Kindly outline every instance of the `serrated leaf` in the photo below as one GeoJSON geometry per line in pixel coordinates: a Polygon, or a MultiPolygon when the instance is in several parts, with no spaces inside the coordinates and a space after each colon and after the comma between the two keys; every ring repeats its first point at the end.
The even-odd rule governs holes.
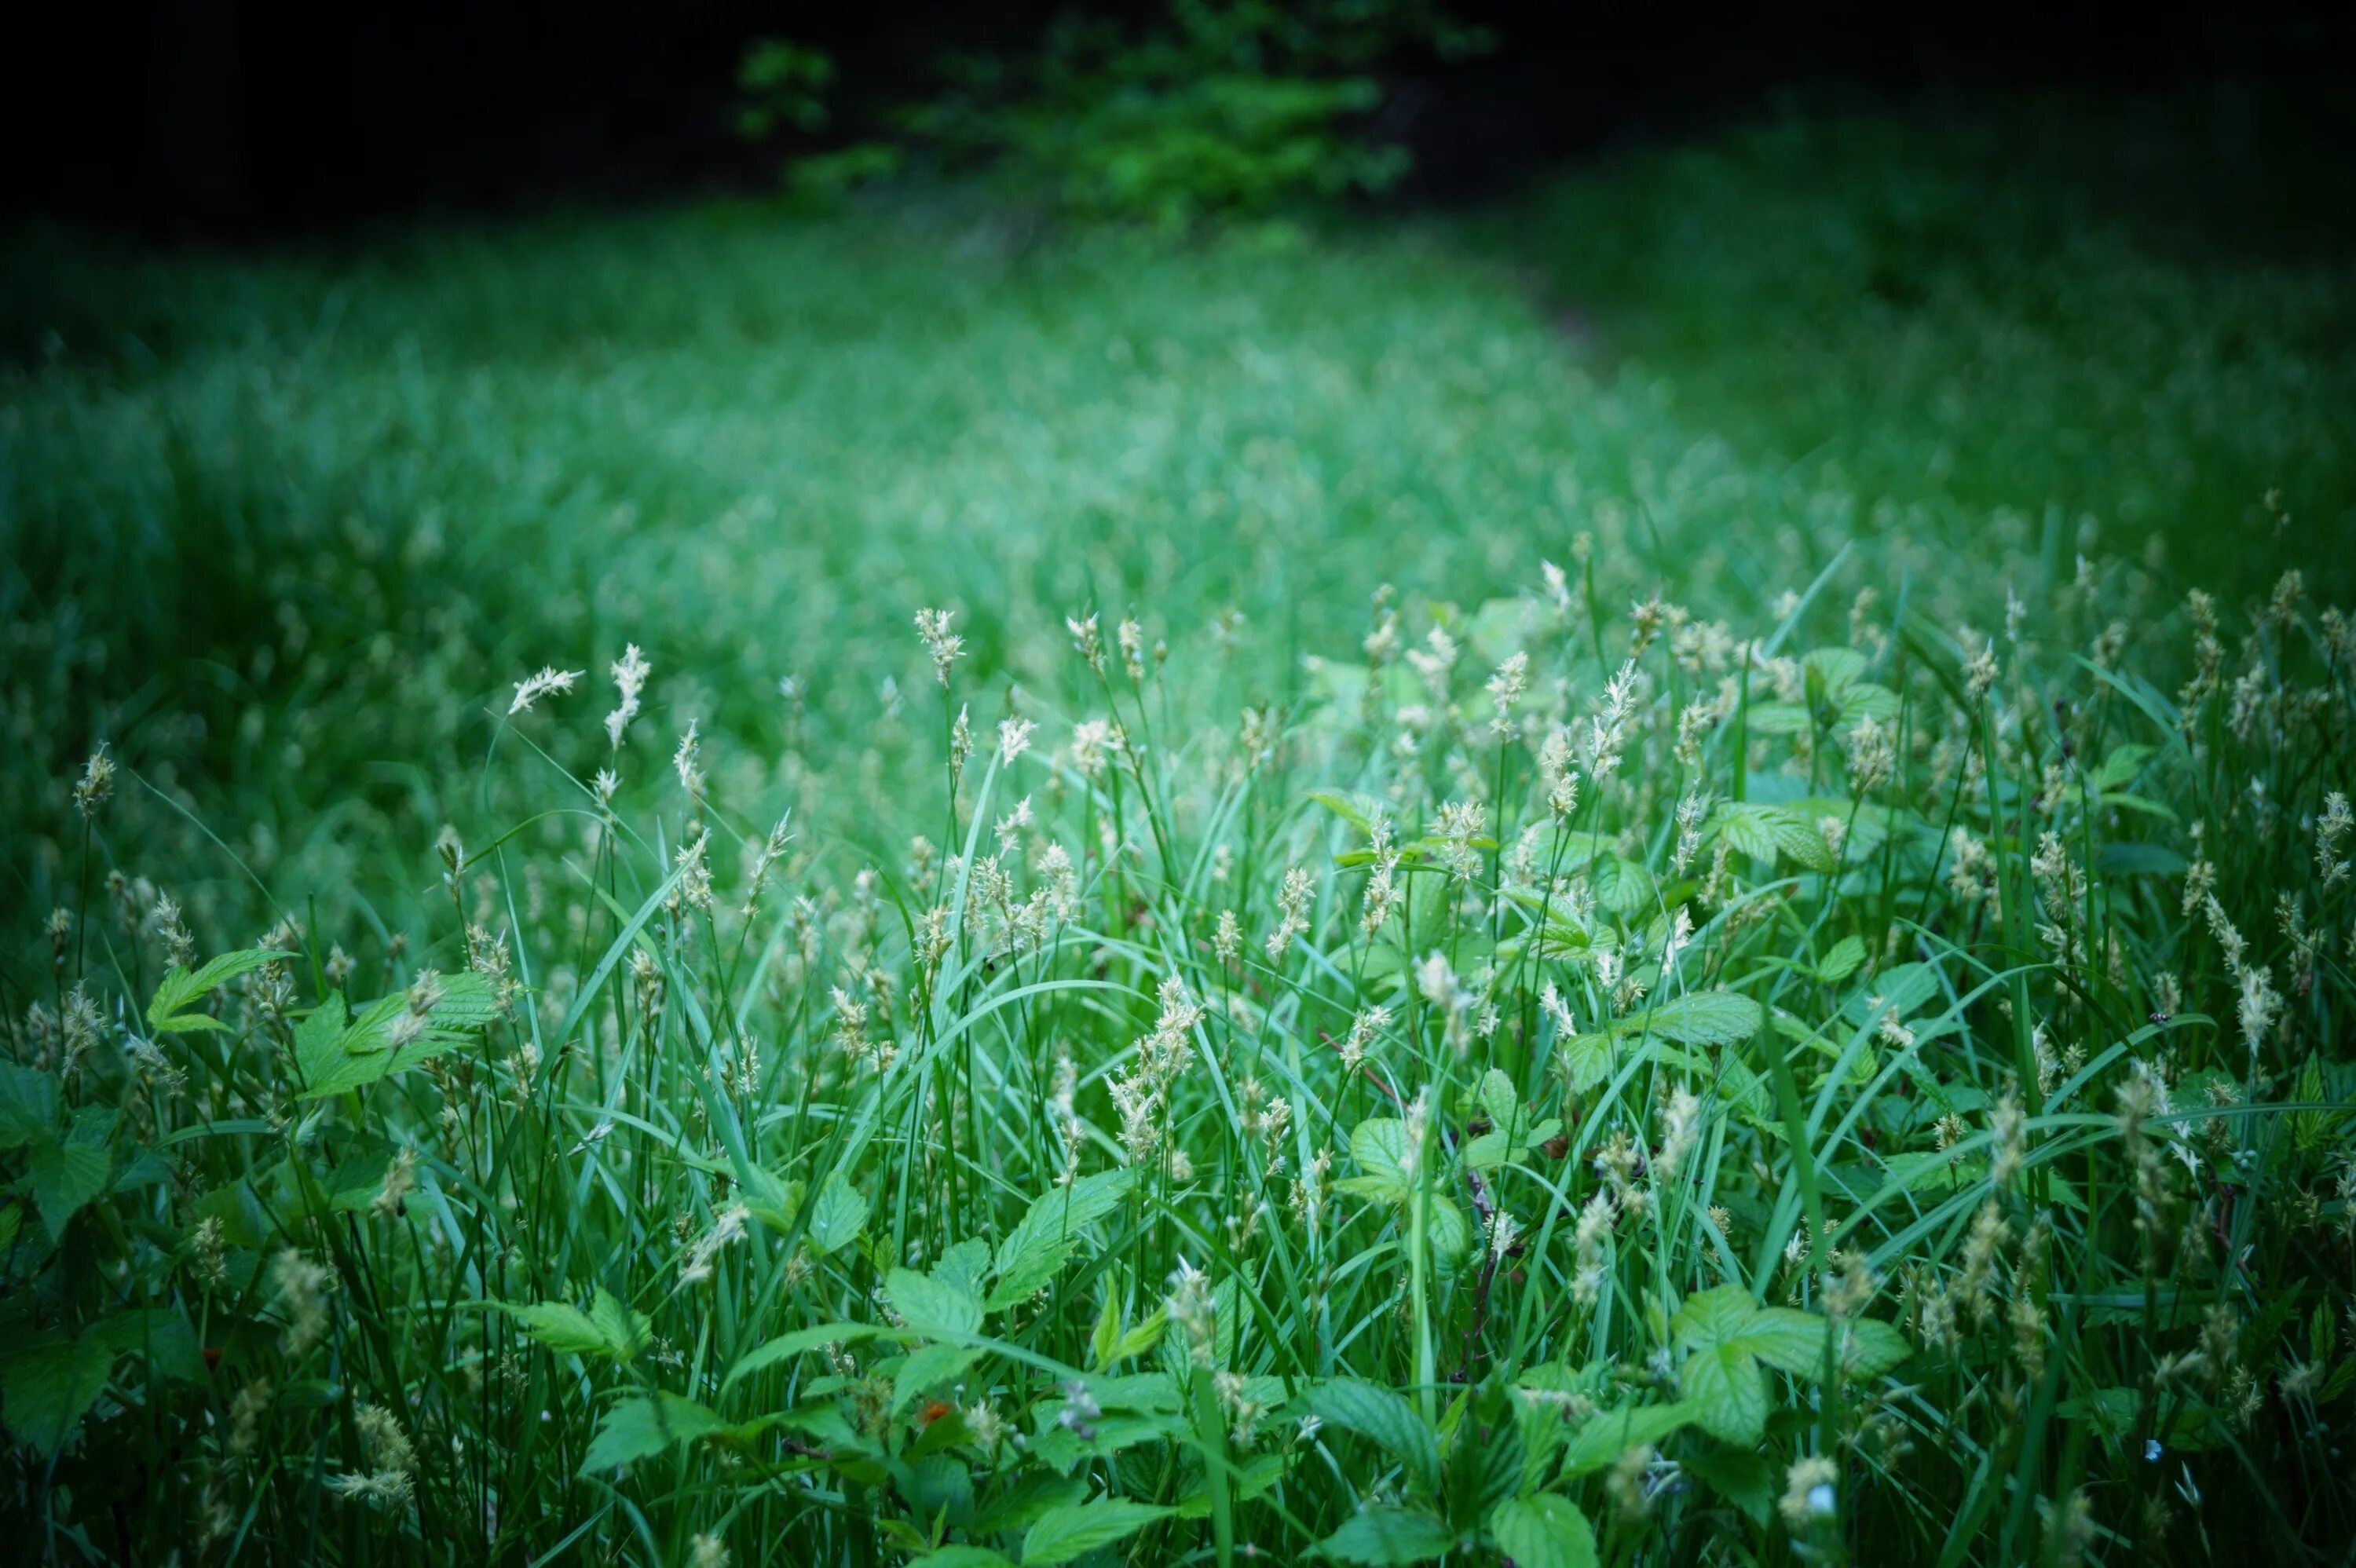
{"type": "Polygon", "coordinates": [[[821,1257],[850,1244],[865,1226],[870,1214],[869,1200],[851,1187],[841,1172],[836,1171],[821,1184],[809,1222],[807,1235],[813,1251],[821,1257]]]}
{"type": "Polygon", "coordinates": [[[49,1074],[29,1068],[8,1064],[0,1065],[0,1149],[11,1148],[56,1136],[59,1102],[57,1081],[49,1074]]]}
{"type": "Polygon", "coordinates": [[[1631,1447],[1656,1445],[1671,1433],[1696,1421],[1696,1413],[1681,1402],[1675,1403],[1623,1407],[1592,1416],[1577,1429],[1565,1447],[1561,1473],[1566,1479],[1577,1478],[1611,1464],[1631,1447]]]}
{"type": "Polygon", "coordinates": [[[46,1457],[53,1457],[63,1448],[81,1419],[103,1391],[115,1354],[102,1338],[88,1335],[74,1340],[54,1330],[44,1330],[10,1348],[0,1364],[0,1400],[9,1429],[23,1442],[46,1457]]]}
{"type": "Polygon", "coordinates": [[[498,1303],[498,1307],[511,1317],[529,1337],[560,1354],[599,1355],[606,1349],[604,1335],[584,1311],[565,1303],[546,1303],[530,1305],[498,1303]]]}
{"type": "Polygon", "coordinates": [[[1033,1201],[1021,1221],[1001,1242],[997,1253],[998,1281],[989,1298],[990,1309],[998,1310],[1024,1299],[1051,1282],[1082,1240],[1084,1229],[1111,1213],[1120,1203],[1134,1178],[1129,1169],[1120,1169],[1083,1177],[1067,1189],[1055,1189],[1033,1201]]]}
{"type": "Polygon", "coordinates": [[[912,1331],[934,1339],[956,1339],[978,1332],[983,1314],[983,1303],[955,1285],[904,1268],[894,1268],[888,1273],[884,1288],[891,1306],[912,1331]]]}
{"type": "Polygon", "coordinates": [[[1816,977],[1821,984],[1833,985],[1845,980],[1861,966],[1867,955],[1866,945],[1862,939],[1853,934],[1841,939],[1816,963],[1816,977]]]}
{"type": "Polygon", "coordinates": [[[651,1326],[648,1317],[635,1310],[601,1285],[594,1291],[589,1318],[609,1354],[617,1363],[627,1364],[650,1342],[651,1326]]]}
{"type": "Polygon", "coordinates": [[[618,1403],[604,1416],[580,1468],[584,1476],[599,1474],[666,1453],[680,1445],[726,1428],[727,1424],[705,1405],[664,1391],[653,1396],[633,1396],[618,1403]]]}
{"type": "Polygon", "coordinates": [[[1354,1433],[1376,1444],[1405,1467],[1410,1483],[1427,1494],[1437,1492],[1440,1465],[1436,1438],[1409,1403],[1398,1392],[1355,1380],[1339,1379],[1315,1386],[1306,1400],[1310,1410],[1326,1424],[1354,1433]]]}
{"type": "Polygon", "coordinates": [[[1599,1032],[1574,1036],[1562,1040],[1558,1047],[1567,1084],[1572,1093],[1584,1093],[1602,1083],[1611,1074],[1612,1064],[1613,1033],[1599,1032]]]}
{"type": "Polygon", "coordinates": [[[497,1013],[488,982],[479,974],[464,970],[442,976],[443,997],[428,1014],[423,1034],[394,1050],[391,1037],[394,1023],[409,1007],[406,995],[398,994],[375,1001],[330,1037],[327,1031],[344,1006],[337,993],[312,1015],[326,1012],[329,1018],[306,1037],[298,1031],[297,1058],[307,1085],[300,1098],[310,1100],[366,1087],[398,1072],[407,1071],[466,1045],[497,1013]]]}
{"type": "Polygon", "coordinates": [[[1445,1554],[1455,1545],[1455,1533],[1440,1519],[1419,1511],[1377,1506],[1358,1512],[1318,1546],[1322,1552],[1339,1561],[1381,1568],[1427,1562],[1445,1554]]]}
{"type": "Polygon", "coordinates": [[[1753,1451],[1719,1447],[1687,1455],[1679,1463],[1738,1508],[1756,1524],[1765,1527],[1773,1506],[1775,1489],[1772,1467],[1764,1456],[1753,1451]]]}
{"type": "Polygon", "coordinates": [[[1747,1040],[1756,1034],[1764,1016],[1759,1003],[1731,992],[1714,990],[1688,993],[1662,1003],[1646,1013],[1637,1014],[1614,1025],[1616,1030],[1629,1034],[1644,1029],[1657,1037],[1690,1045],[1720,1046],[1747,1040]]]}
{"type": "Polygon", "coordinates": [[[1595,1568],[1599,1559],[1592,1528],[1583,1513],[1569,1499],[1547,1494],[1501,1503],[1491,1515],[1488,1526],[1501,1553],[1512,1559],[1516,1568],[1595,1568]]]}
{"type": "Polygon", "coordinates": [[[845,1322],[831,1322],[802,1328],[774,1338],[739,1358],[727,1375],[723,1387],[774,1365],[829,1344],[851,1344],[880,1337],[891,1337],[893,1332],[877,1325],[845,1322]]]}
{"type": "Polygon", "coordinates": [[[1410,1193],[1404,1168],[1407,1146],[1406,1123],[1397,1118],[1372,1118],[1359,1124],[1351,1136],[1351,1155],[1363,1174],[1349,1183],[1346,1189],[1382,1202],[1403,1202],[1410,1193]]]}
{"type": "Polygon", "coordinates": [[[1502,1071],[1493,1068],[1484,1073],[1479,1084],[1478,1097],[1493,1125],[1501,1131],[1514,1126],[1519,1119],[1519,1095],[1511,1078],[1502,1071]]]}
{"type": "Polygon", "coordinates": [[[229,1027],[209,1016],[184,1011],[224,983],[287,955],[272,950],[253,949],[220,955],[192,973],[177,965],[169,969],[160,982],[146,1014],[151,1029],[160,1033],[224,1030],[229,1027]]]}
{"type": "Polygon", "coordinates": [[[1024,1568],[1049,1568],[1070,1562],[1093,1550],[1114,1543],[1174,1511],[1171,1509],[1113,1498],[1098,1498],[1081,1505],[1055,1507],[1043,1513],[1025,1534],[1021,1562],[1024,1568]]]}
{"type": "Polygon", "coordinates": [[[89,1142],[49,1139],[35,1142],[28,1162],[27,1179],[32,1198],[53,1238],[61,1240],[73,1215],[105,1191],[112,1170],[112,1156],[107,1148],[89,1142]]]}
{"type": "Polygon", "coordinates": [[[896,1413],[919,1393],[959,1376],[985,1353],[980,1349],[954,1345],[937,1344],[918,1347],[905,1359],[895,1378],[892,1410],[896,1413]]]}

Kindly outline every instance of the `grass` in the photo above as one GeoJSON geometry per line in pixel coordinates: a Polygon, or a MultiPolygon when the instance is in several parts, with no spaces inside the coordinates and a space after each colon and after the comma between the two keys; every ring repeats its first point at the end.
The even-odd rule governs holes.
{"type": "MultiPolygon", "coordinates": [[[[2085,201],[2072,168],[2018,178],[2023,129],[1812,119],[1606,165],[1503,217],[1385,231],[1264,229],[1172,248],[1111,233],[1043,233],[949,203],[809,221],[747,206],[391,236],[348,252],[160,260],[28,237],[8,261],[5,439],[9,1065],[0,1070],[9,1515],[53,1557],[977,1563],[1309,1558],[1517,1563],[2314,1559],[2356,1527],[2337,1431],[2350,1391],[2349,724],[2348,567],[2351,277],[2286,241],[2258,256],[2085,201]],[[652,662],[643,692],[605,679],[629,644],[652,662]]],[[[2190,144],[2072,112],[2084,155],[2190,144]]]]}

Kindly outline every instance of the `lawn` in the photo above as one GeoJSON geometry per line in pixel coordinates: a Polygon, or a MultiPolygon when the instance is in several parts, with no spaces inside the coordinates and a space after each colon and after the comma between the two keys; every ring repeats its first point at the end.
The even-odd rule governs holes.
{"type": "Polygon", "coordinates": [[[1795,114],[1599,161],[1494,209],[1255,227],[1178,242],[1050,225],[934,190],[819,217],[760,201],[395,231],[248,254],[161,254],[25,233],[0,258],[0,607],[7,630],[5,1080],[0,1093],[6,1510],[61,1560],[184,1549],[189,1558],[1019,1563],[1286,1559],[1550,1563],[2281,1558],[2356,1530],[2337,1431],[2351,1388],[2349,632],[2356,521],[2356,296],[2342,174],[2244,104],[2035,104],[1945,121],[1795,114]]]}

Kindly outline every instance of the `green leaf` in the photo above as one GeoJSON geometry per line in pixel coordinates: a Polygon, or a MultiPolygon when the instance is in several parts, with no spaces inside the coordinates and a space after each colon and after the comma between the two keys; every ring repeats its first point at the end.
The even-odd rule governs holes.
{"type": "Polygon", "coordinates": [[[604,1357],[623,1364],[632,1360],[648,1341],[651,1325],[645,1316],[636,1312],[603,1287],[596,1289],[588,1313],[561,1301],[529,1305],[496,1302],[488,1304],[510,1315],[530,1337],[560,1354],[604,1357]]]}
{"type": "Polygon", "coordinates": [[[112,1170],[112,1157],[108,1148],[87,1142],[48,1140],[35,1143],[28,1163],[27,1179],[31,1195],[54,1239],[61,1239],[72,1216],[105,1191],[112,1170]]]}
{"type": "Polygon", "coordinates": [[[1484,1073],[1479,1084],[1478,1097],[1494,1127],[1503,1130],[1514,1125],[1520,1120],[1518,1093],[1511,1078],[1502,1071],[1492,1068],[1484,1073]]]}
{"type": "Polygon", "coordinates": [[[1568,1087],[1574,1093],[1584,1093],[1602,1083],[1611,1074],[1614,1035],[1606,1031],[1579,1035],[1562,1040],[1558,1047],[1568,1087]]]}
{"type": "Polygon", "coordinates": [[[603,1418],[580,1469],[584,1476],[605,1473],[666,1452],[681,1444],[725,1428],[727,1424],[705,1406],[665,1391],[652,1396],[634,1396],[617,1403],[603,1418]]]}
{"type": "Polygon", "coordinates": [[[1841,939],[1816,964],[1816,977],[1821,984],[1833,985],[1845,980],[1861,966],[1867,955],[1866,945],[1860,937],[1850,935],[1841,939]]]}
{"type": "Polygon", "coordinates": [[[1764,1016],[1759,1003],[1726,990],[1691,992],[1660,1004],[1647,1014],[1638,1014],[1613,1026],[1623,1033],[1648,1028],[1653,1035],[1688,1045],[1722,1045],[1747,1040],[1756,1033],[1764,1016]]]}
{"type": "Polygon", "coordinates": [[[830,1322],[799,1329],[774,1338],[738,1359],[729,1372],[723,1387],[733,1386],[738,1380],[829,1344],[847,1345],[880,1337],[893,1337],[892,1332],[877,1325],[845,1322],[830,1322]]]}
{"type": "Polygon", "coordinates": [[[81,1419],[103,1390],[115,1353],[101,1336],[90,1335],[72,1340],[53,1329],[31,1336],[9,1349],[0,1367],[0,1397],[8,1426],[19,1439],[48,1458],[62,1450],[81,1419]]]}
{"type": "Polygon", "coordinates": [[[1395,1392],[1355,1380],[1342,1379],[1322,1383],[1312,1390],[1307,1401],[1310,1411],[1328,1425],[1346,1430],[1375,1443],[1404,1467],[1410,1482],[1425,1494],[1435,1493],[1439,1486],[1440,1462],[1435,1436],[1408,1402],[1395,1392]]]}
{"type": "Polygon", "coordinates": [[[1118,1169],[1082,1178],[1067,1189],[1055,1189],[1034,1200],[1021,1221],[1002,1241],[997,1253],[998,1281],[988,1300],[993,1311],[1020,1302],[1049,1284],[1080,1243],[1083,1230],[1114,1211],[1125,1196],[1134,1177],[1129,1169],[1118,1169]]]}
{"type": "Polygon", "coordinates": [[[1098,1498],[1082,1505],[1055,1507],[1043,1513],[1025,1534],[1021,1561],[1024,1568],[1066,1563],[1093,1550],[1119,1541],[1147,1525],[1173,1512],[1171,1509],[1140,1503],[1124,1499],[1098,1498]]]}
{"type": "Polygon", "coordinates": [[[59,1103],[57,1081],[48,1073],[15,1065],[0,1065],[0,1149],[12,1148],[56,1135],[59,1103]]]}
{"type": "Polygon", "coordinates": [[[1766,1526],[1773,1506],[1775,1490],[1772,1467],[1763,1456],[1754,1451],[1716,1447],[1687,1455],[1681,1459],[1682,1468],[1697,1476],[1758,1525],[1766,1526]]]}
{"type": "Polygon", "coordinates": [[[985,1353],[980,1349],[953,1345],[934,1344],[920,1347],[905,1358],[895,1379],[892,1409],[895,1413],[905,1407],[917,1394],[959,1376],[985,1353]]]}
{"type": "Polygon", "coordinates": [[[906,1568],[1006,1568],[1011,1561],[995,1551],[971,1544],[952,1543],[907,1563],[906,1568]]]}
{"type": "Polygon", "coordinates": [[[1411,1191],[1405,1172],[1407,1136],[1405,1122],[1397,1118],[1373,1118],[1359,1124],[1350,1136],[1352,1157],[1365,1174],[1339,1184],[1340,1189],[1382,1202],[1402,1202],[1411,1191]]]}
{"type": "Polygon", "coordinates": [[[978,1332],[983,1314],[982,1303],[958,1286],[902,1267],[889,1271],[885,1286],[890,1305],[912,1330],[931,1339],[958,1339],[978,1332]]]}
{"type": "Polygon", "coordinates": [[[821,1257],[834,1252],[854,1240],[864,1227],[871,1212],[868,1200],[853,1189],[840,1170],[830,1175],[819,1190],[806,1232],[813,1251],[821,1257]]]}
{"type": "Polygon", "coordinates": [[[139,1356],[153,1374],[189,1382],[202,1382],[209,1376],[198,1337],[187,1316],[177,1309],[150,1308],[119,1312],[85,1330],[83,1337],[104,1345],[112,1353],[139,1356]]]}
{"type": "Polygon", "coordinates": [[[466,1045],[497,1013],[488,982],[480,974],[466,971],[442,976],[443,997],[427,1016],[425,1033],[394,1051],[391,1030],[409,1006],[405,993],[380,998],[337,1029],[344,1004],[338,992],[304,1021],[313,1027],[308,1035],[297,1029],[297,1061],[307,1085],[301,1098],[316,1099],[364,1087],[466,1045]],[[328,1016],[324,1022],[315,1022],[322,1012],[328,1016]]]}
{"type": "Polygon", "coordinates": [[[650,1341],[651,1327],[649,1317],[633,1309],[603,1286],[594,1289],[589,1317],[612,1358],[618,1363],[629,1363],[650,1341]]]}
{"type": "Polygon", "coordinates": [[[1456,1536],[1443,1521],[1425,1512],[1377,1506],[1360,1511],[1320,1544],[1320,1552],[1341,1561],[1380,1568],[1420,1563],[1440,1557],[1454,1548],[1456,1536]]]}
{"type": "Polygon", "coordinates": [[[185,1011],[224,983],[287,955],[272,950],[253,949],[219,955],[193,973],[177,965],[166,972],[151,1001],[146,1018],[156,1033],[227,1031],[229,1026],[209,1016],[185,1011]]]}
{"type": "Polygon", "coordinates": [[[1682,1403],[1624,1407],[1592,1416],[1577,1429],[1564,1451],[1562,1473],[1565,1479],[1577,1478],[1611,1464],[1630,1447],[1657,1444],[1669,1434],[1696,1421],[1696,1413],[1682,1403]]]}
{"type": "Polygon", "coordinates": [[[1492,1514],[1488,1525],[1501,1552],[1513,1560],[1516,1568],[1595,1568],[1599,1559],[1592,1528],[1579,1508],[1564,1497],[1543,1495],[1504,1502],[1492,1514]]]}

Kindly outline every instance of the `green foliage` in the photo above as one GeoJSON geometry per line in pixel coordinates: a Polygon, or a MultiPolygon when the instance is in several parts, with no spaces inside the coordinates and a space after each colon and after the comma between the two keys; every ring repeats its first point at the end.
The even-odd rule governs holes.
{"type": "MultiPolygon", "coordinates": [[[[944,261],[919,218],[779,228],[776,214],[718,210],[491,242],[441,239],[335,283],[294,261],[185,264],[143,356],[79,343],[8,376],[12,900],[0,1088],[0,1514],[61,1560],[862,1562],[2041,1562],[2092,1539],[2123,1561],[2283,1557],[2356,1531],[2345,1471],[2351,1129],[2350,625],[2324,559],[2284,578],[2262,534],[2198,597],[2104,528],[1984,528],[1918,444],[1892,515],[1736,445],[1649,368],[1590,377],[1494,273],[1423,235],[1269,252],[1097,235],[944,261]],[[59,760],[95,714],[121,739],[109,796],[59,760]],[[588,695],[636,641],[655,674],[588,695]]],[[[2326,482],[2333,415],[2258,399],[2326,482]]],[[[2160,474],[2125,415],[2108,449],[2126,489],[2160,474]]],[[[2196,401],[2148,343],[2106,371],[2196,401]]]]}

